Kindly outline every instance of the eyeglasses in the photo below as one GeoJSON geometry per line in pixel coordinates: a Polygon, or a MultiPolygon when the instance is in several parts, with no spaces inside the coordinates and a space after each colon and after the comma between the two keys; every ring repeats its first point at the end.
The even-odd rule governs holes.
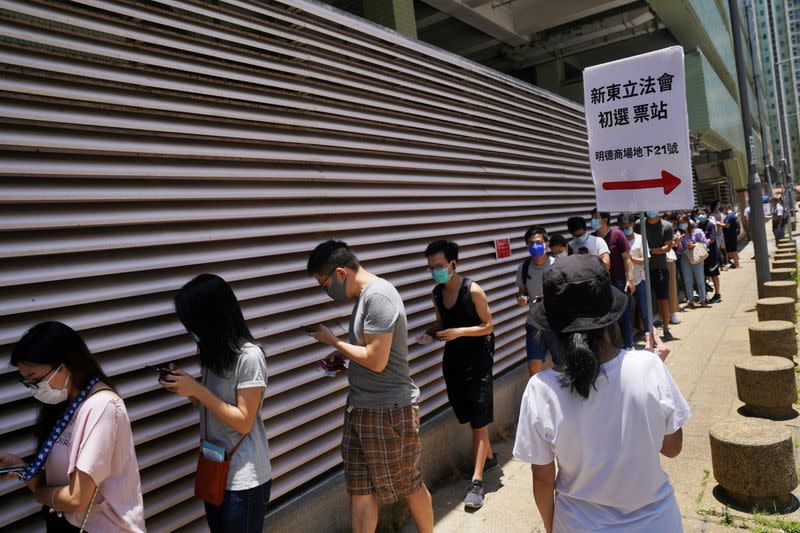
{"type": "Polygon", "coordinates": [[[336,269],[333,269],[320,284],[320,287],[325,288],[326,288],[325,285],[327,282],[335,272],[336,269]]]}
{"type": "Polygon", "coordinates": [[[53,375],[60,370],[63,365],[58,365],[60,366],[50,371],[41,378],[37,380],[30,380],[23,377],[18,380],[21,384],[27,388],[32,389],[39,389],[39,383],[47,380],[53,375]]]}
{"type": "Polygon", "coordinates": [[[431,267],[431,266],[428,267],[424,270],[428,273],[430,273],[434,270],[443,269],[449,267],[449,263],[444,264],[438,264],[431,267]]]}

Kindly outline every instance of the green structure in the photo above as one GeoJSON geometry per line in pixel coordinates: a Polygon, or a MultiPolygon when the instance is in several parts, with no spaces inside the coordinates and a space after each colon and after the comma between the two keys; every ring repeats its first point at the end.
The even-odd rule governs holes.
{"type": "Polygon", "coordinates": [[[753,8],[759,48],[766,88],[767,108],[768,121],[771,135],[771,147],[776,163],[785,158],[792,175],[797,175],[796,165],[800,164],[800,118],[797,114],[800,110],[800,35],[800,0],[754,0],[753,8]]]}
{"type": "MultiPolygon", "coordinates": [[[[583,100],[582,70],[586,67],[678,44],[685,49],[692,147],[698,202],[718,200],[743,204],[743,192],[746,186],[745,138],[738,109],[739,98],[727,1],[718,0],[493,0],[414,0],[415,31],[419,39],[516,77],[578,102],[583,100]]],[[[759,173],[763,176],[771,157],[768,150],[766,165],[763,157],[760,107],[752,104],[754,152],[759,173]]],[[[747,76],[750,83],[750,102],[757,102],[752,54],[747,54],[747,76]]],[[[350,11],[385,25],[390,25],[363,10],[373,0],[349,1],[357,6],[350,11]]],[[[749,12],[742,6],[743,41],[750,44],[749,12]]],[[[771,135],[769,143],[773,148],[775,162],[780,161],[779,136],[771,135]]],[[[780,4],[787,14],[794,11],[786,3],[798,0],[757,0],[780,4]]],[[[402,0],[376,0],[374,5],[398,7],[402,0]]],[[[391,27],[412,35],[396,22],[391,27]]],[[[757,93],[763,97],[769,85],[757,93]]],[[[346,0],[328,0],[335,5],[346,0]]],[[[796,131],[797,115],[793,122],[796,131]]]]}

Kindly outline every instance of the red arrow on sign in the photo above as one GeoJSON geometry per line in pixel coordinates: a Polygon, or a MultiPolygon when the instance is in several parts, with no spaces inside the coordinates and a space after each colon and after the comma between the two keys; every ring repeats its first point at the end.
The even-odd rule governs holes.
{"type": "Polygon", "coordinates": [[[667,171],[661,170],[661,179],[653,179],[629,181],[618,181],[604,182],[601,187],[605,190],[633,190],[657,188],[663,187],[664,194],[668,196],[677,186],[681,184],[682,180],[667,171]]]}

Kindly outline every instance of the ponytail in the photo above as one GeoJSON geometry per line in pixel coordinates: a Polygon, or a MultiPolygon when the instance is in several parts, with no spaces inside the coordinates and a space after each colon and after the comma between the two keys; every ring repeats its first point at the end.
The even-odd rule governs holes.
{"type": "Polygon", "coordinates": [[[608,330],[611,346],[618,346],[620,338],[618,326],[615,322],[610,327],[586,331],[561,334],[560,341],[565,363],[565,367],[561,380],[561,385],[565,388],[569,387],[571,392],[576,391],[583,399],[588,399],[591,389],[595,387],[595,383],[602,367],[599,358],[600,349],[607,341],[605,335],[608,330]]]}

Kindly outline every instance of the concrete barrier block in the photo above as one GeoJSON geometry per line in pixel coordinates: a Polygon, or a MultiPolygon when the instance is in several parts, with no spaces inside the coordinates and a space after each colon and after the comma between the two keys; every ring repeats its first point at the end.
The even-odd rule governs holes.
{"type": "Polygon", "coordinates": [[[725,497],[741,507],[781,512],[791,507],[793,500],[791,493],[798,485],[790,428],[758,419],[732,419],[720,422],[713,426],[709,433],[711,446],[712,466],[714,477],[723,490],[725,497]]]}
{"type": "Polygon", "coordinates": [[[789,268],[773,268],[770,272],[771,276],[771,280],[780,281],[794,281],[793,275],[794,276],[795,269],[789,268]]]}
{"type": "Polygon", "coordinates": [[[743,409],[745,413],[753,416],[781,420],[792,418],[796,415],[793,405],[797,399],[797,393],[794,368],[793,362],[783,357],[767,356],[741,358],[734,363],[738,397],[745,405],[743,409]]]}
{"type": "Polygon", "coordinates": [[[796,323],[797,319],[795,308],[795,300],[789,297],[772,297],[770,298],[764,298],[757,300],[757,312],[759,321],[764,321],[777,320],[788,321],[796,323]]]}
{"type": "Polygon", "coordinates": [[[784,269],[797,270],[797,260],[786,259],[780,258],[782,259],[775,259],[772,264],[772,269],[775,270],[780,269],[784,269]]]}
{"type": "Polygon", "coordinates": [[[764,297],[789,297],[797,301],[797,283],[793,281],[772,281],[764,283],[764,297]]]}
{"type": "Polygon", "coordinates": [[[770,355],[784,357],[792,360],[797,354],[797,345],[795,329],[795,323],[788,321],[771,320],[773,321],[762,321],[748,327],[751,353],[753,355],[770,355]]]}

